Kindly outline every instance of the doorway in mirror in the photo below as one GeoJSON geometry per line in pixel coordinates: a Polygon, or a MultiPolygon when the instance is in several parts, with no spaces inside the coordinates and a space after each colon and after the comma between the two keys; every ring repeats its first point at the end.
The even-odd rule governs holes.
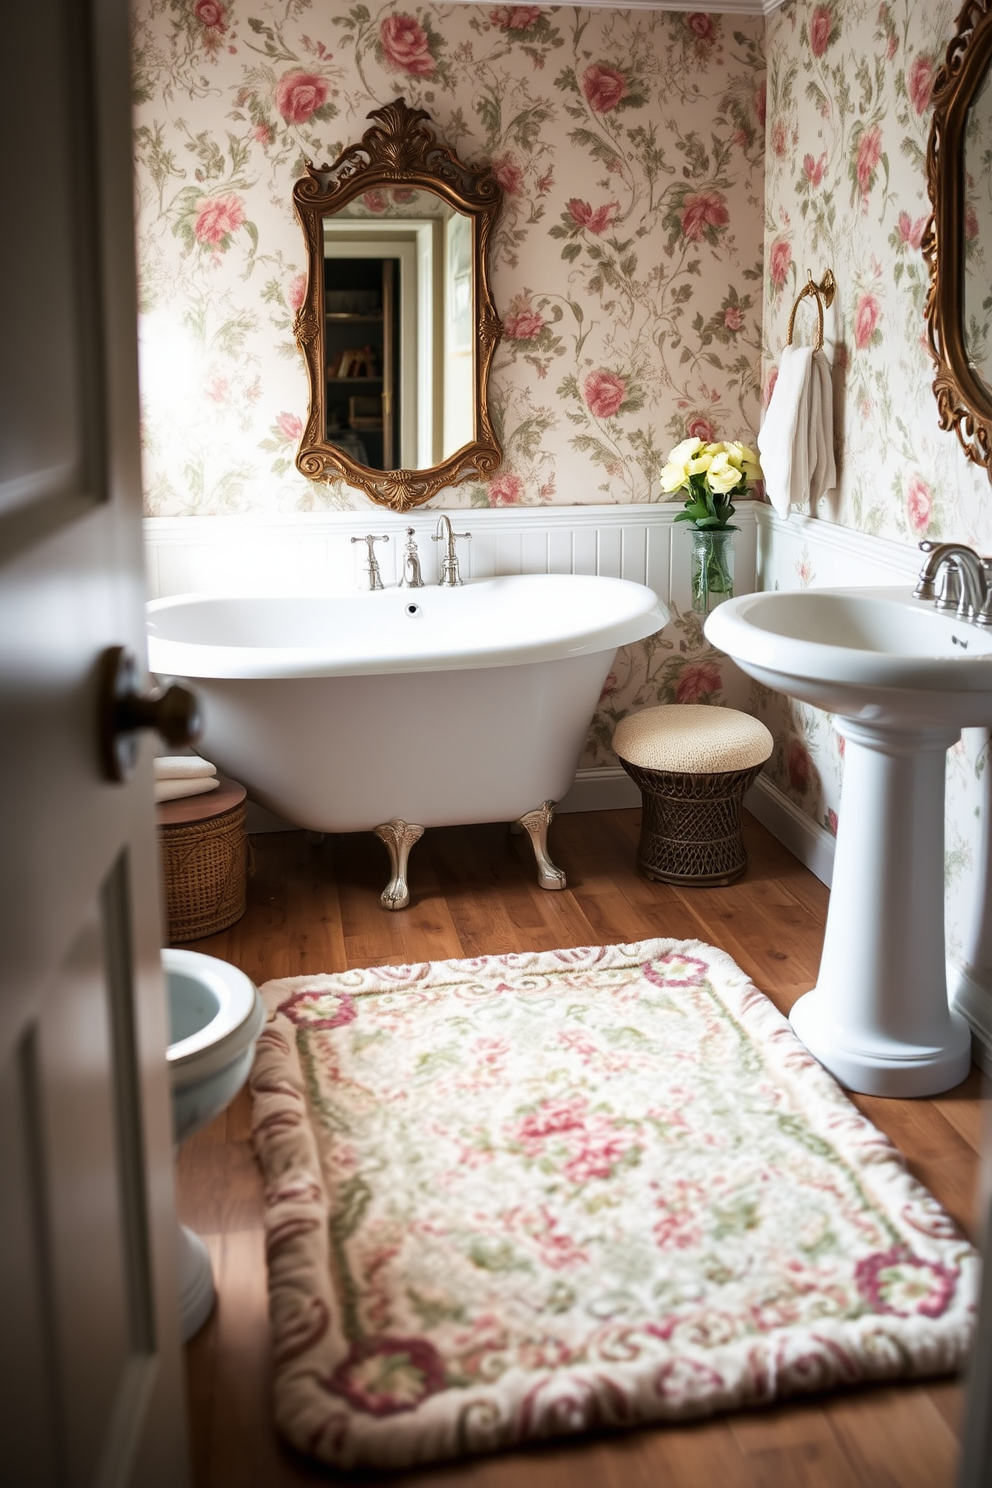
{"type": "Polygon", "coordinates": [[[329,443],[342,449],[360,464],[381,470],[392,469],[399,457],[399,437],[402,394],[397,376],[399,343],[397,307],[398,260],[384,257],[329,258],[325,259],[326,436],[329,443]]]}

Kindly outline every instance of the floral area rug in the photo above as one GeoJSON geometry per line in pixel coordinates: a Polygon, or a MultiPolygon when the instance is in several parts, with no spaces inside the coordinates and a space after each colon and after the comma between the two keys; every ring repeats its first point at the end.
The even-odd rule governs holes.
{"type": "Polygon", "coordinates": [[[254,1143],[264,1173],[277,1426],[297,1448],[331,1464],[398,1467],[583,1430],[696,1417],[834,1385],[954,1371],[963,1365],[974,1322],[978,1257],[934,1199],[909,1175],[898,1152],[857,1110],[794,1036],[787,1022],[724,953],[697,942],[652,942],[388,967],[275,981],[262,988],[269,1014],[251,1079],[254,1143]]]}

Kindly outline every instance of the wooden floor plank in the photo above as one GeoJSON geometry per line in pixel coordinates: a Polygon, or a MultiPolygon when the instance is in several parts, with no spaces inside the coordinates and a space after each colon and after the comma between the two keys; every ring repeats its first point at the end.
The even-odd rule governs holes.
{"type": "Polygon", "coordinates": [[[959,1381],[947,1380],[939,1380],[928,1383],[925,1393],[936,1409],[941,1414],[956,1438],[960,1438],[964,1422],[966,1399],[966,1390],[959,1381]]]}
{"type": "MultiPolygon", "coordinates": [[[[247,915],[229,930],[191,946],[239,964],[256,981],[359,966],[665,937],[702,939],[725,949],[784,1012],[815,980],[827,905],[827,890],[755,821],[744,819],[750,866],[741,882],[724,890],[675,888],[641,878],[635,866],[640,813],[629,811],[559,815],[551,828],[549,850],[570,881],[560,894],[539,889],[529,838],[511,837],[505,825],[431,830],[410,854],[411,908],[390,914],[378,902],[389,872],[386,853],[370,834],[353,834],[312,847],[302,832],[255,836],[247,915]]],[[[327,1472],[280,1443],[271,1424],[268,1327],[259,1177],[250,1151],[248,1095],[243,1091],[216,1123],[182,1147],[176,1164],[181,1216],[208,1239],[221,1301],[186,1353],[195,1488],[280,1488],[320,1482],[403,1488],[698,1488],[792,1488],[952,1488],[962,1407],[962,1385],[941,1380],[828,1395],[690,1425],[652,1428],[424,1468],[407,1474],[352,1475],[327,1472]]],[[[974,1234],[975,1192],[988,1098],[977,1070],[957,1090],[928,1101],[857,1100],[960,1222],[974,1234]]]]}
{"type": "Polygon", "coordinates": [[[973,1066],[967,1079],[954,1090],[933,1098],[933,1105],[958,1132],[976,1153],[987,1150],[992,1133],[992,1085],[979,1067],[973,1066]]]}
{"type": "Polygon", "coordinates": [[[831,1425],[863,1481],[875,1488],[906,1488],[907,1484],[927,1484],[934,1488],[952,1488],[958,1460],[957,1442],[948,1421],[923,1389],[911,1390],[886,1387],[837,1398],[830,1411],[831,1425]]]}
{"type": "MultiPolygon", "coordinates": [[[[247,1230],[257,1231],[262,1224],[263,1208],[254,1156],[249,1139],[231,1140],[226,1137],[226,1124],[222,1116],[212,1127],[221,1136],[219,1141],[197,1144],[195,1140],[182,1143],[177,1160],[178,1190],[177,1208],[180,1220],[202,1233],[227,1234],[247,1230]]],[[[249,1104],[244,1090],[236,1099],[239,1104],[249,1104]]]]}

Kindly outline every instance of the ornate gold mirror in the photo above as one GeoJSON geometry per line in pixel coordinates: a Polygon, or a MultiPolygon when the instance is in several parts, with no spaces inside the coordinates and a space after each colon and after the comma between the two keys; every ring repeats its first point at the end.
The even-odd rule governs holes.
{"type": "Polygon", "coordinates": [[[992,479],[992,87],[989,68],[992,61],[992,15],[988,0],[969,0],[960,13],[957,31],[935,80],[932,119],[927,156],[927,175],[932,214],[922,245],[930,276],[926,313],[930,350],[938,369],[932,386],[938,403],[940,427],[955,431],[968,458],[986,467],[992,479]]]}
{"type": "Polygon", "coordinates": [[[307,291],[293,328],[306,362],[310,393],[309,411],[296,462],[303,474],[319,482],[343,479],[377,503],[402,512],[424,503],[445,486],[488,477],[500,466],[502,456],[486,403],[489,370],[500,332],[488,278],[489,243],[502,201],[501,185],[488,167],[467,166],[437,139],[425,110],[411,110],[402,97],[367,116],[378,122],[329,166],[306,165],[307,175],[294,185],[294,205],[305,234],[308,263],[307,291]]]}

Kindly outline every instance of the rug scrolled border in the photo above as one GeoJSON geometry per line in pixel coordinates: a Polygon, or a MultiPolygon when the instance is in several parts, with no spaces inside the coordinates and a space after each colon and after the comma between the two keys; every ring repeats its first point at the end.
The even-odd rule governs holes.
{"type": "Polygon", "coordinates": [[[250,1079],[253,1142],[264,1177],[276,1426],[296,1448],[334,1466],[397,1468],[594,1429],[688,1419],[860,1381],[934,1376],[962,1369],[974,1329],[979,1257],[887,1139],[862,1116],[728,955],[699,942],[658,941],[437,962],[277,980],[261,988],[268,1014],[250,1079]],[[777,1193],[788,1225],[769,1206],[777,1193]],[[505,1297],[505,1317],[486,1302],[505,1297]]]}

